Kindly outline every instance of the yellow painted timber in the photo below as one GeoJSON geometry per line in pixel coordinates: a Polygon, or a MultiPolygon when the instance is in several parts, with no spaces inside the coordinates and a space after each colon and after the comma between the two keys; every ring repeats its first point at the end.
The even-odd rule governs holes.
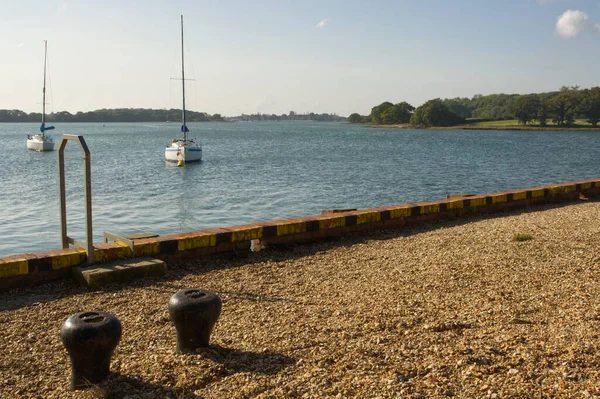
{"type": "Polygon", "coordinates": [[[287,235],[305,233],[306,231],[306,221],[300,222],[288,222],[277,224],[277,236],[283,236],[287,235]]]}
{"type": "MultiPolygon", "coordinates": [[[[136,253],[136,256],[151,256],[156,255],[160,253],[160,241],[151,241],[149,242],[143,242],[139,243],[134,241],[134,249],[136,253]]],[[[180,240],[177,245],[180,246],[180,240]]]]}
{"type": "Polygon", "coordinates": [[[464,207],[464,201],[462,200],[453,200],[455,201],[450,201],[445,204],[447,204],[447,208],[448,210],[461,209],[464,207]]]}
{"type": "Polygon", "coordinates": [[[393,219],[401,217],[410,217],[411,215],[411,207],[398,207],[400,208],[391,209],[390,212],[390,218],[393,219]]]}
{"type": "Polygon", "coordinates": [[[536,189],[531,191],[531,196],[532,198],[543,197],[544,195],[544,189],[536,189]]]}
{"type": "Polygon", "coordinates": [[[96,262],[103,262],[109,260],[108,252],[112,252],[114,257],[115,252],[117,253],[116,258],[119,259],[124,259],[132,256],[131,251],[128,245],[124,243],[118,242],[110,243],[118,248],[113,248],[109,249],[101,248],[100,249],[96,248],[94,250],[94,257],[96,262]]]}
{"type": "Polygon", "coordinates": [[[514,192],[512,195],[513,200],[517,200],[526,199],[527,197],[527,192],[523,191],[524,192],[514,192]]]}
{"type": "Polygon", "coordinates": [[[568,192],[576,191],[576,185],[572,184],[574,185],[570,185],[562,186],[565,193],[570,193],[568,192]]]}
{"type": "Polygon", "coordinates": [[[503,203],[507,202],[507,195],[503,194],[495,194],[497,195],[492,195],[492,202],[493,204],[498,203],[503,203]]]}
{"type": "Polygon", "coordinates": [[[470,207],[474,207],[486,205],[486,198],[484,197],[473,197],[469,199],[470,201],[470,207]]]}
{"type": "Polygon", "coordinates": [[[85,250],[79,250],[78,252],[72,252],[62,253],[52,256],[52,269],[54,270],[80,265],[86,261],[86,254],[85,250]]]}
{"type": "Polygon", "coordinates": [[[8,277],[12,276],[28,274],[28,260],[24,259],[17,260],[0,263],[0,278],[8,277]]]}
{"type": "Polygon", "coordinates": [[[358,214],[357,215],[357,224],[361,224],[375,222],[379,222],[381,218],[381,213],[378,211],[374,212],[362,212],[358,214]]]}
{"type": "Polygon", "coordinates": [[[590,189],[592,185],[592,183],[582,183],[581,185],[581,189],[583,190],[590,189]]]}
{"type": "Polygon", "coordinates": [[[319,228],[320,230],[327,229],[343,227],[345,226],[345,217],[343,216],[341,217],[330,217],[319,220],[319,228]]]}
{"type": "Polygon", "coordinates": [[[234,227],[229,227],[232,231],[231,242],[248,241],[255,239],[259,239],[262,238],[263,228],[260,226],[256,226],[258,227],[244,228],[236,231],[234,227]]]}
{"type": "MultiPolygon", "coordinates": [[[[205,234],[193,235],[184,237],[177,240],[178,244],[178,251],[192,250],[193,249],[207,247],[216,246],[216,234],[205,234]]],[[[158,242],[158,248],[158,252],[160,250],[160,246],[158,242]]]]}
{"type": "Polygon", "coordinates": [[[553,186],[548,190],[554,195],[559,195],[561,192],[561,187],[557,186],[553,186]]]}
{"type": "Polygon", "coordinates": [[[439,206],[439,204],[435,203],[437,204],[433,204],[420,206],[420,214],[422,215],[426,214],[437,213],[440,211],[439,206]]]}

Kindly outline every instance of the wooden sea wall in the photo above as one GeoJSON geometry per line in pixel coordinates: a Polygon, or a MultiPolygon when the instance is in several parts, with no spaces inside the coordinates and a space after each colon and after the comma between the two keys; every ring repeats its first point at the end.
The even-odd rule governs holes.
{"type": "MultiPolygon", "coordinates": [[[[592,180],[481,195],[447,199],[431,202],[413,203],[299,218],[280,220],[161,236],[134,240],[134,256],[149,256],[168,261],[173,258],[207,256],[226,253],[245,253],[250,250],[252,241],[259,240],[262,245],[295,244],[383,229],[398,228],[407,225],[431,222],[441,219],[462,217],[473,214],[495,213],[547,203],[574,201],[584,197],[594,197],[600,193],[600,180],[592,180]]],[[[85,266],[87,255],[84,249],[71,248],[67,249],[25,254],[0,258],[0,291],[29,286],[71,276],[71,267],[85,266]]],[[[119,243],[94,244],[96,263],[130,258],[132,254],[129,246],[119,243]]]]}

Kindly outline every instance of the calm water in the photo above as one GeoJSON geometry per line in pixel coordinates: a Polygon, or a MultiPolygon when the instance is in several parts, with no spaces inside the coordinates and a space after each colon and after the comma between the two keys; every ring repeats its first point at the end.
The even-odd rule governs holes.
{"type": "MultiPolygon", "coordinates": [[[[166,234],[270,220],[318,214],[320,209],[339,207],[366,208],[444,198],[446,194],[460,192],[483,193],[600,177],[598,154],[600,134],[591,132],[427,131],[365,128],[346,124],[301,122],[296,123],[270,122],[266,123],[202,123],[190,125],[191,134],[203,143],[203,163],[178,168],[164,163],[164,145],[179,134],[179,124],[59,124],[53,133],[58,142],[61,134],[82,134],[92,154],[93,222],[95,242],[102,242],[103,231],[124,235],[143,232],[166,234]]],[[[38,124],[0,124],[0,173],[2,184],[0,191],[0,256],[60,248],[57,151],[48,153],[28,152],[25,145],[26,135],[37,131],[38,124]]],[[[75,239],[85,240],[85,221],[83,195],[83,156],[77,145],[71,141],[66,149],[68,234],[75,239]]]]}

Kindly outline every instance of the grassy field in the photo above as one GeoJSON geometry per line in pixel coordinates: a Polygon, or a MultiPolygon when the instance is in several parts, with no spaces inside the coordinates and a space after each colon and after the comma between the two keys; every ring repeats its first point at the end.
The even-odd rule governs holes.
{"type": "MultiPolygon", "coordinates": [[[[522,125],[516,119],[508,120],[493,120],[495,121],[472,119],[467,119],[464,124],[455,126],[445,127],[433,127],[430,129],[436,129],[455,130],[459,129],[466,130],[543,130],[578,131],[583,130],[600,131],[600,126],[595,128],[584,120],[576,119],[575,124],[567,127],[549,123],[545,126],[541,126],[537,121],[526,125],[522,125]]],[[[363,126],[375,128],[398,128],[402,129],[413,128],[410,124],[382,125],[372,124],[363,124],[363,126]]]]}
{"type": "Polygon", "coordinates": [[[471,120],[467,119],[467,123],[472,126],[480,126],[484,127],[495,126],[523,126],[519,124],[517,120],[507,120],[487,121],[483,121],[471,120]]]}
{"type": "Polygon", "coordinates": [[[549,122],[546,126],[540,126],[539,122],[528,123],[527,125],[523,125],[516,120],[517,119],[509,120],[484,121],[473,119],[467,119],[467,124],[459,127],[474,128],[486,128],[484,129],[492,128],[503,129],[512,128],[521,130],[530,129],[536,130],[537,129],[543,130],[552,129],[568,130],[575,129],[593,129],[592,125],[583,120],[576,120],[574,125],[568,127],[560,126],[549,122]]]}

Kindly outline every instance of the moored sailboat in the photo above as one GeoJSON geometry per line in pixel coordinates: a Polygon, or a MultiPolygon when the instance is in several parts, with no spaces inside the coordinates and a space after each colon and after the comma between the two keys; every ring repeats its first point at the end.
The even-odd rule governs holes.
{"type": "Polygon", "coordinates": [[[42,122],[40,128],[40,133],[33,135],[28,135],[27,142],[27,149],[37,151],[54,151],[54,136],[48,136],[44,133],[49,130],[53,130],[55,126],[46,126],[45,121],[45,107],[46,85],[46,71],[47,49],[47,41],[44,41],[45,46],[44,59],[44,69],[42,109],[42,122]]]}
{"type": "Polygon", "coordinates": [[[165,158],[167,161],[176,162],[179,167],[187,163],[196,162],[200,162],[202,158],[202,147],[193,139],[189,138],[189,130],[186,123],[185,96],[185,76],[184,65],[183,14],[181,17],[181,43],[182,75],[182,122],[181,131],[184,137],[180,138],[174,138],[169,145],[166,146],[165,151],[165,158]]]}

